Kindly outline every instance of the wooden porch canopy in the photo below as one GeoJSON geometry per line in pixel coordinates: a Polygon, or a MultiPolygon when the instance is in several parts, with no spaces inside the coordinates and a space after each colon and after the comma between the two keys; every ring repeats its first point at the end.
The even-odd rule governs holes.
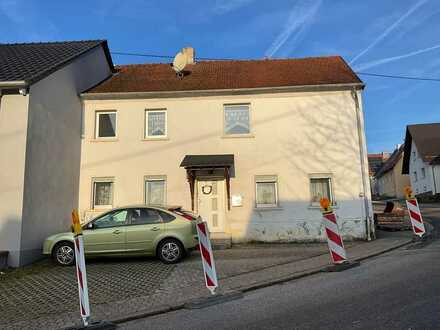
{"type": "Polygon", "coordinates": [[[227,194],[228,210],[230,210],[230,171],[234,164],[234,154],[222,154],[220,155],[186,155],[182,161],[179,167],[184,167],[187,172],[187,179],[189,183],[190,187],[191,199],[191,207],[194,211],[194,197],[196,173],[197,170],[212,170],[223,169],[226,182],[226,190],[227,194]]]}

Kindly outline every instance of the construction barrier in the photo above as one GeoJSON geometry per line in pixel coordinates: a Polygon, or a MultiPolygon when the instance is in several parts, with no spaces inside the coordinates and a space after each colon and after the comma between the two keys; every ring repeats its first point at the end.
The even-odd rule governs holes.
{"type": "Polygon", "coordinates": [[[405,189],[406,203],[412,227],[414,234],[420,237],[422,237],[425,233],[426,232],[424,224],[418,203],[417,198],[413,195],[413,191],[410,187],[406,187],[405,189]]]}
{"type": "Polygon", "coordinates": [[[206,287],[210,290],[211,294],[215,295],[215,291],[218,286],[217,274],[216,273],[215,264],[210,240],[208,227],[206,222],[197,223],[197,230],[199,242],[199,250],[200,248],[202,262],[204,273],[206,287]]]}
{"type": "Polygon", "coordinates": [[[89,326],[90,314],[90,307],[89,302],[87,280],[85,262],[84,251],[83,236],[78,214],[77,210],[72,210],[72,219],[73,225],[72,227],[74,235],[75,254],[76,266],[76,272],[78,283],[80,310],[81,316],[85,327],[89,326]]]}
{"type": "Polygon", "coordinates": [[[330,205],[330,201],[324,197],[320,202],[324,223],[327,239],[329,250],[333,264],[337,265],[348,262],[346,255],[344,244],[338,228],[336,215],[334,214],[332,209],[330,205]]]}

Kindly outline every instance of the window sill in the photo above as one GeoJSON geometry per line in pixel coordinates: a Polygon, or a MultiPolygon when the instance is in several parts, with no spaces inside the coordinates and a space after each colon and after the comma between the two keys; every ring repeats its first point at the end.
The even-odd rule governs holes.
{"type": "MultiPolygon", "coordinates": [[[[318,205],[310,205],[309,204],[308,209],[318,209],[318,210],[322,208],[318,205]]],[[[339,207],[339,205],[334,204],[336,205],[331,205],[332,209],[338,209],[339,207]]]]}
{"type": "Polygon", "coordinates": [[[222,139],[239,138],[255,138],[255,135],[253,134],[237,134],[225,135],[225,134],[221,136],[222,139]]]}
{"type": "Polygon", "coordinates": [[[145,137],[141,140],[144,141],[166,141],[170,140],[169,137],[164,136],[162,137],[145,137]]]}
{"type": "Polygon", "coordinates": [[[254,207],[254,210],[259,212],[260,211],[280,211],[284,210],[284,208],[279,206],[275,206],[273,207],[254,207]]]}
{"type": "Polygon", "coordinates": [[[89,140],[91,142],[116,142],[120,140],[117,138],[97,138],[89,140]]]}

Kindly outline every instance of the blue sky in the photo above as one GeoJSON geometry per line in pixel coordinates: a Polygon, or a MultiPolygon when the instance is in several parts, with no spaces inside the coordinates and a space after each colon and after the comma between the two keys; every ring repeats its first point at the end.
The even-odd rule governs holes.
{"type": "MultiPolygon", "coordinates": [[[[93,39],[108,39],[111,51],[135,52],[173,55],[184,46],[191,45],[196,49],[196,55],[202,57],[227,58],[300,57],[341,54],[357,71],[386,74],[440,78],[440,2],[436,0],[372,0],[364,1],[342,0],[312,0],[268,1],[246,0],[162,1],[121,0],[71,1],[36,1],[0,0],[0,42],[18,42],[93,39]]],[[[395,145],[403,141],[406,124],[440,121],[440,82],[410,81],[361,76],[367,86],[364,94],[367,140],[369,152],[391,151],[395,145]]],[[[114,62],[119,64],[148,62],[153,60],[146,58],[113,55],[114,62]]]]}

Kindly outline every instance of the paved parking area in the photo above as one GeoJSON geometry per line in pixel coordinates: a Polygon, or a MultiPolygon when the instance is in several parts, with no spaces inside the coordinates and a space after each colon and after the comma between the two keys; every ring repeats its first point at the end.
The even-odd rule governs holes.
{"type": "MultiPolygon", "coordinates": [[[[62,267],[53,265],[50,260],[45,260],[36,264],[0,275],[0,325],[13,323],[17,321],[29,320],[44,316],[74,311],[78,310],[78,292],[74,267],[62,267]]],[[[90,301],[92,305],[108,303],[132,297],[148,295],[156,291],[161,283],[172,273],[176,266],[163,264],[153,259],[108,259],[92,260],[87,263],[87,271],[90,301]]]]}
{"type": "MultiPolygon", "coordinates": [[[[102,320],[117,319],[135,313],[154,310],[166,306],[175,306],[195,298],[209,295],[204,285],[203,273],[199,253],[193,252],[185,261],[177,265],[165,265],[153,258],[113,259],[87,260],[87,267],[92,315],[93,320],[102,320]]],[[[77,286],[73,267],[58,267],[47,260],[0,276],[0,329],[58,329],[80,324],[77,286]]],[[[256,244],[254,245],[237,245],[231,249],[214,251],[217,271],[224,290],[246,287],[249,283],[278,277],[297,272],[307,268],[324,265],[329,262],[328,252],[326,244],[256,244]]],[[[362,242],[347,242],[346,247],[362,251],[367,255],[374,246],[379,245],[378,251],[382,249],[380,239],[373,244],[362,242]]],[[[400,241],[399,236],[409,233],[393,233],[392,245],[400,241]]]]}

